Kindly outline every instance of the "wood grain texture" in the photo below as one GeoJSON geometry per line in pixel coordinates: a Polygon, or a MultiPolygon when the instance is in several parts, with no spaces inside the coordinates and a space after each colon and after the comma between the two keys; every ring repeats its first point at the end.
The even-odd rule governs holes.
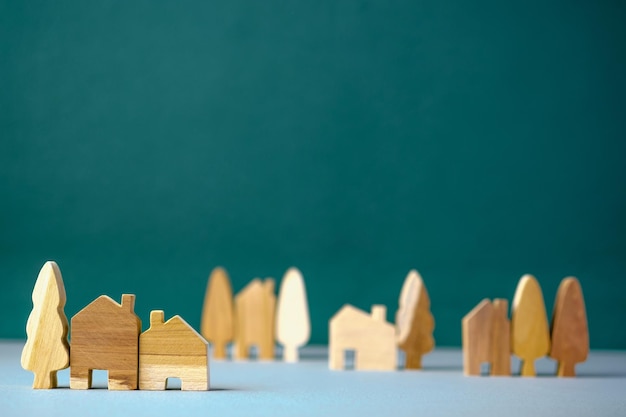
{"type": "Polygon", "coordinates": [[[259,359],[264,360],[275,360],[275,315],[276,309],[275,280],[271,278],[266,278],[263,283],[264,295],[264,303],[263,301],[265,316],[264,324],[265,328],[260,346],[259,359]]]}
{"type": "Polygon", "coordinates": [[[134,312],[135,295],[123,294],[121,305],[105,295],[99,297],[76,314],[71,320],[70,383],[70,389],[91,389],[92,372],[94,370],[108,370],[108,387],[112,390],[132,390],[137,389],[138,381],[138,361],[139,335],[141,331],[141,321],[134,312]]]}
{"type": "Polygon", "coordinates": [[[540,286],[535,277],[531,275],[524,275],[518,284],[513,301],[511,317],[511,349],[522,361],[521,376],[536,376],[534,361],[548,354],[550,350],[550,337],[544,300],[540,286]]]}
{"type": "Polygon", "coordinates": [[[54,261],[48,261],[42,267],[37,278],[32,294],[33,308],[29,316],[26,327],[27,341],[22,351],[21,364],[23,368],[34,373],[33,389],[48,389],[57,387],[57,371],[65,369],[69,366],[69,345],[67,340],[69,327],[67,318],[64,312],[64,307],[66,303],[66,294],[60,269],[54,261]]]}
{"type": "Polygon", "coordinates": [[[207,286],[201,320],[201,333],[211,344],[213,348],[213,357],[217,359],[225,359],[227,356],[227,345],[234,339],[234,317],[233,296],[231,284],[226,270],[218,266],[211,272],[207,286]]]}
{"type": "Polygon", "coordinates": [[[492,331],[493,309],[492,302],[488,299],[483,299],[480,303],[469,312],[462,320],[463,367],[464,374],[468,376],[476,376],[481,374],[481,363],[491,361],[492,342],[491,344],[492,331]]]}
{"type": "Polygon", "coordinates": [[[492,303],[492,319],[490,359],[490,374],[493,376],[511,376],[511,360],[510,337],[510,322],[508,318],[508,301],[505,299],[494,299],[492,303]]]}
{"type": "Polygon", "coordinates": [[[150,328],[141,334],[139,349],[139,390],[166,390],[167,378],[175,377],[181,379],[181,390],[185,391],[189,390],[198,391],[209,389],[209,371],[208,342],[177,314],[165,323],[164,318],[164,312],[160,310],[153,310],[150,316],[150,328]]]}
{"type": "Polygon", "coordinates": [[[240,359],[248,359],[250,347],[256,346],[258,351],[258,358],[264,360],[274,360],[274,335],[276,298],[274,293],[275,281],[269,278],[263,281],[256,277],[241,291],[235,297],[235,358],[240,359]]]}
{"type": "Polygon", "coordinates": [[[577,278],[573,277],[563,279],[558,289],[553,312],[551,328],[551,346],[550,357],[558,361],[557,375],[561,377],[575,377],[575,364],[586,361],[589,351],[589,335],[585,304],[581,286],[577,278]]]}
{"type": "Polygon", "coordinates": [[[303,346],[309,341],[311,328],[306,290],[303,277],[300,271],[292,266],[285,274],[282,280],[280,288],[276,311],[276,339],[283,347],[283,361],[292,363],[297,362],[299,358],[298,349],[303,346]]]}
{"type": "Polygon", "coordinates": [[[350,305],[344,305],[331,319],[329,323],[329,369],[334,370],[342,370],[345,366],[345,350],[354,350],[355,356],[354,370],[397,370],[397,356],[395,326],[385,321],[386,307],[381,305],[373,305],[371,315],[350,305]]]}
{"type": "Polygon", "coordinates": [[[396,314],[397,346],[404,351],[406,359],[405,364],[405,369],[421,369],[422,356],[434,349],[435,343],[433,336],[433,332],[435,324],[434,318],[430,310],[430,301],[426,287],[419,273],[415,270],[411,270],[405,280],[399,298],[399,308],[396,314]]]}

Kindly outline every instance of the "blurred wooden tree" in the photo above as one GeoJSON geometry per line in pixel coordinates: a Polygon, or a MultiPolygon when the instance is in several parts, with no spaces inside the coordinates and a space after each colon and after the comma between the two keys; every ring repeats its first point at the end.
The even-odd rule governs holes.
{"type": "Polygon", "coordinates": [[[22,368],[34,372],[34,379],[33,388],[40,389],[56,388],[57,384],[57,371],[64,369],[69,366],[68,321],[63,310],[67,299],[60,270],[55,262],[47,261],[40,271],[32,293],[33,308],[28,319],[26,328],[27,340],[22,352],[21,361],[22,368]]]}
{"type": "Polygon", "coordinates": [[[534,361],[548,354],[550,349],[550,337],[544,300],[539,284],[534,276],[527,274],[521,278],[516,289],[512,305],[511,322],[511,349],[522,361],[521,376],[536,376],[534,361]]]}
{"type": "Polygon", "coordinates": [[[234,319],[233,296],[231,284],[226,270],[220,267],[216,267],[211,273],[209,279],[205,295],[204,303],[201,320],[201,333],[211,344],[213,348],[213,356],[217,359],[225,359],[227,356],[227,345],[233,340],[234,334],[234,319]]]}
{"type": "Polygon", "coordinates": [[[574,277],[569,277],[562,280],[558,290],[554,306],[551,328],[552,343],[550,357],[558,361],[557,375],[563,377],[575,377],[575,364],[586,360],[589,352],[589,339],[587,318],[583,294],[579,281],[574,277]]]}
{"type": "Polygon", "coordinates": [[[397,346],[405,352],[406,360],[405,365],[406,369],[420,369],[423,355],[433,350],[435,343],[432,333],[435,325],[434,318],[430,310],[430,301],[427,290],[419,273],[415,270],[411,270],[405,280],[399,298],[399,308],[396,315],[397,346]]]}
{"type": "Polygon", "coordinates": [[[303,278],[301,272],[296,268],[292,266],[286,273],[282,280],[278,299],[276,315],[276,336],[277,340],[283,347],[283,359],[287,362],[297,362],[299,358],[298,348],[304,345],[309,341],[311,328],[306,290],[303,278]]]}

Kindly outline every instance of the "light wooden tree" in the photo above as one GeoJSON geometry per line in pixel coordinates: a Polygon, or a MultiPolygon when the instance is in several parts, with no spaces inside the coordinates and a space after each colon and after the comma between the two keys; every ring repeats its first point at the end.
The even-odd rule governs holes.
{"type": "Polygon", "coordinates": [[[589,336],[585,305],[582,290],[579,282],[574,276],[563,279],[558,289],[552,317],[551,331],[552,343],[550,357],[558,361],[557,375],[563,377],[575,377],[575,364],[586,360],[589,352],[589,336]]]}
{"type": "Polygon", "coordinates": [[[427,290],[419,273],[415,270],[411,270],[405,280],[399,298],[399,308],[396,315],[397,346],[405,352],[406,359],[405,364],[406,369],[420,369],[423,355],[433,350],[435,343],[432,333],[435,325],[434,318],[430,311],[430,301],[427,290]]]}
{"type": "Polygon", "coordinates": [[[520,279],[513,299],[511,317],[511,349],[522,361],[521,376],[536,376],[534,361],[548,354],[550,350],[550,337],[544,300],[541,289],[535,277],[527,274],[520,279]]]}
{"type": "Polygon", "coordinates": [[[310,319],[306,291],[304,281],[301,273],[297,268],[293,267],[286,272],[281,283],[277,307],[276,318],[276,336],[277,340],[283,347],[283,360],[287,362],[297,362],[299,358],[298,348],[304,345],[309,341],[310,335],[310,319]]]}
{"type": "Polygon", "coordinates": [[[233,296],[232,289],[227,272],[222,267],[217,267],[211,272],[207,286],[201,320],[201,334],[213,345],[213,356],[217,359],[226,359],[227,344],[233,340],[234,334],[234,319],[233,296]]]}
{"type": "Polygon", "coordinates": [[[69,366],[68,321],[63,310],[67,299],[60,270],[55,262],[47,261],[40,271],[32,293],[33,309],[28,319],[26,328],[27,336],[27,341],[22,352],[21,361],[22,368],[34,372],[34,378],[33,389],[48,389],[57,387],[57,371],[64,369],[69,366]]]}

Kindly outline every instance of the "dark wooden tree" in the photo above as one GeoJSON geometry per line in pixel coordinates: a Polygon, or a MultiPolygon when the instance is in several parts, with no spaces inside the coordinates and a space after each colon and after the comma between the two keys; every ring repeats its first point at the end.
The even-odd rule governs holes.
{"type": "Polygon", "coordinates": [[[411,270],[407,276],[402,288],[399,300],[399,307],[396,316],[397,346],[405,352],[406,359],[405,368],[410,369],[421,369],[423,355],[433,350],[435,343],[432,333],[435,325],[434,318],[430,310],[430,299],[426,288],[421,277],[417,271],[411,270]]]}
{"type": "Polygon", "coordinates": [[[558,361],[557,375],[563,377],[575,377],[575,364],[586,360],[589,352],[589,336],[585,305],[582,291],[579,281],[574,277],[568,277],[562,281],[557,292],[553,313],[551,328],[551,335],[552,341],[550,357],[558,361]]]}

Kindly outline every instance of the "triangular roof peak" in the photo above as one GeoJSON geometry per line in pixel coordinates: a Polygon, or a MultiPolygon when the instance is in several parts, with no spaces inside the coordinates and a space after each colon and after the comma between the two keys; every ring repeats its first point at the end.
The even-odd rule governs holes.
{"type": "Polygon", "coordinates": [[[179,315],[175,315],[168,320],[164,321],[164,310],[152,310],[150,316],[150,328],[146,332],[151,330],[158,326],[169,327],[177,327],[182,328],[192,333],[200,340],[207,345],[208,343],[205,338],[201,335],[179,315]]]}
{"type": "Polygon", "coordinates": [[[364,316],[371,317],[368,313],[349,304],[346,304],[340,308],[340,310],[331,318],[333,319],[344,316],[364,316]]]}
{"type": "Polygon", "coordinates": [[[255,290],[253,289],[261,288],[263,287],[263,283],[261,279],[257,277],[252,280],[240,291],[238,295],[246,293],[255,290]]]}
{"type": "Polygon", "coordinates": [[[123,309],[133,314],[134,314],[135,295],[129,294],[122,294],[122,304],[118,303],[110,297],[106,295],[102,295],[98,297],[78,312],[75,316],[79,315],[85,311],[91,309],[96,306],[101,306],[114,307],[119,309],[123,309]]]}
{"type": "Polygon", "coordinates": [[[372,305],[371,312],[367,312],[353,306],[349,304],[345,304],[331,319],[331,320],[347,318],[349,319],[358,318],[366,318],[375,322],[390,325],[386,320],[386,307],[383,305],[372,305]]]}

